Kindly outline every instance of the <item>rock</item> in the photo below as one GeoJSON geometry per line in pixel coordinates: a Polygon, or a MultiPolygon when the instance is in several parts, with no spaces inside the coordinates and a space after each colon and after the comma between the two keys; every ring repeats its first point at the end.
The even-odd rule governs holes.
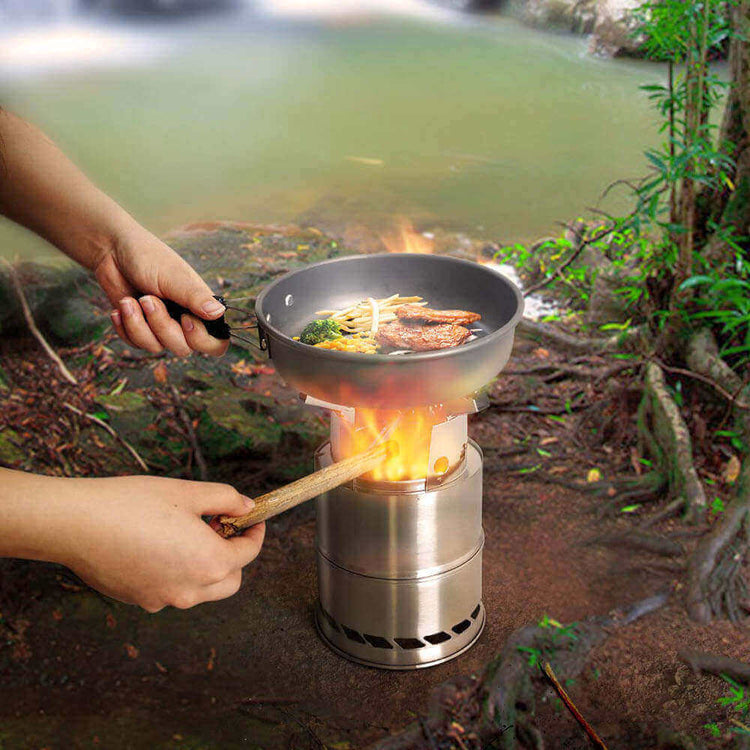
{"type": "MultiPolygon", "coordinates": [[[[16,269],[35,322],[44,335],[49,337],[52,343],[77,344],[96,336],[110,324],[105,310],[107,306],[103,293],[87,272],[77,266],[68,268],[31,263],[22,263],[16,269]]],[[[7,336],[25,335],[28,331],[21,306],[7,269],[0,267],[0,334],[7,336]]]]}
{"type": "Polygon", "coordinates": [[[18,446],[23,442],[15,431],[9,428],[0,431],[0,465],[15,468],[20,468],[26,457],[25,453],[18,446]]]}
{"type": "Polygon", "coordinates": [[[603,269],[596,275],[586,315],[587,321],[590,325],[600,326],[609,323],[623,323],[629,319],[634,325],[643,321],[643,315],[639,311],[638,306],[628,306],[626,297],[617,291],[630,284],[638,284],[642,283],[632,270],[610,264],[607,268],[603,269]]]}
{"type": "Polygon", "coordinates": [[[516,5],[516,12],[524,23],[539,28],[566,31],[577,34],[591,35],[589,48],[593,54],[609,57],[625,55],[639,56],[643,38],[632,35],[639,25],[634,16],[634,10],[641,4],[641,0],[527,0],[516,5]]]}
{"type": "Polygon", "coordinates": [[[579,34],[590,34],[594,28],[597,16],[597,0],[529,0],[521,7],[521,17],[524,22],[534,27],[541,28],[567,31],[579,34]]]}
{"type": "Polygon", "coordinates": [[[599,0],[597,7],[596,19],[589,47],[590,53],[605,57],[630,56],[640,56],[644,39],[643,35],[637,33],[640,23],[635,17],[634,11],[642,4],[640,0],[599,0]]]}

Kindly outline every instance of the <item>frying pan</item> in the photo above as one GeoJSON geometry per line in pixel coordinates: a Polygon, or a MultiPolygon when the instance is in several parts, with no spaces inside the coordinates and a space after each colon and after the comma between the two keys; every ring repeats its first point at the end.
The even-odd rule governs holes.
{"type": "Polygon", "coordinates": [[[517,287],[500,273],[476,263],[446,256],[415,254],[379,254],[336,258],[287,273],[262,290],[255,304],[259,337],[280,376],[290,386],[306,394],[331,403],[391,409],[399,409],[443,403],[471,395],[494,378],[506,364],[512,348],[515,329],[523,314],[523,298],[517,287]],[[422,296],[431,308],[471,310],[483,316],[471,328],[478,329],[477,338],[458,347],[397,355],[353,353],[316,348],[293,340],[321,309],[343,309],[368,297],[382,298],[397,294],[422,296]]]}

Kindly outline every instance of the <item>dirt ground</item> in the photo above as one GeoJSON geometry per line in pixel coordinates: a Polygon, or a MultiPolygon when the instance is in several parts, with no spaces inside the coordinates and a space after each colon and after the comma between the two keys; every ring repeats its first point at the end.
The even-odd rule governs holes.
{"type": "MultiPolygon", "coordinates": [[[[470,432],[485,452],[483,597],[488,623],[478,643],[462,657],[437,667],[413,672],[388,672],[356,665],[336,656],[318,639],[313,622],[316,587],[313,504],[304,505],[270,522],[263,552],[245,571],[242,589],[234,598],[181,611],[170,609],[151,615],[102,597],[57,566],[5,560],[0,562],[0,749],[13,750],[32,748],[154,748],[177,750],[252,748],[364,748],[424,715],[430,690],[455,674],[480,674],[515,629],[538,622],[545,614],[565,624],[608,612],[673,585],[676,591],[666,607],[620,629],[592,651],[583,672],[568,688],[572,698],[611,749],[654,747],[658,726],[670,727],[700,737],[709,747],[729,747],[727,710],[716,702],[728,690],[716,676],[696,676],[678,659],[677,650],[685,646],[750,661],[748,629],[722,622],[703,627],[688,621],[681,598],[682,567],[693,542],[677,518],[658,525],[660,534],[677,533],[686,554],[671,559],[617,545],[589,543],[594,537],[633,527],[637,516],[654,511],[654,504],[599,517],[604,499],[538,479],[542,474],[585,483],[589,471],[596,468],[605,479],[633,471],[629,452],[635,430],[627,411],[628,382],[615,378],[582,387],[586,404],[605,403],[606,429],[576,413],[544,415],[522,406],[566,402],[572,383],[552,387],[526,375],[501,376],[490,392],[494,405],[470,419],[470,432]],[[704,724],[718,722],[723,737],[712,739],[704,724]]],[[[4,351],[3,364],[26,389],[29,415],[50,406],[32,391],[49,366],[32,341],[4,351]]],[[[549,747],[574,749],[589,747],[578,725],[551,693],[542,696],[536,710],[549,747]]],[[[235,462],[215,467],[212,478],[230,482],[252,496],[274,485],[273,475],[258,477],[252,463],[235,462]]],[[[520,341],[509,368],[520,369],[564,358],[533,343],[520,341]]],[[[272,383],[277,398],[294,398],[267,372],[251,382],[264,391],[272,383]]],[[[111,444],[88,448],[112,454],[111,444]]]]}

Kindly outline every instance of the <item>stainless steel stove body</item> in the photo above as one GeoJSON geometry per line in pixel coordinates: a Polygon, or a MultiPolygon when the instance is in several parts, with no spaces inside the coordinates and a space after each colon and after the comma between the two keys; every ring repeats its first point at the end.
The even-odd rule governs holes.
{"type": "MultiPolygon", "coordinates": [[[[483,630],[486,615],[482,604],[482,454],[478,446],[467,437],[467,415],[483,405],[470,398],[447,408],[449,415],[430,429],[426,478],[398,480],[360,478],[317,498],[317,554],[319,597],[316,618],[321,637],[338,653],[359,663],[390,669],[411,669],[431,666],[458,656],[472,645],[483,630]]],[[[355,410],[307,399],[311,403],[331,408],[331,439],[316,452],[316,468],[323,468],[348,450],[346,438],[357,419],[355,410]]]]}

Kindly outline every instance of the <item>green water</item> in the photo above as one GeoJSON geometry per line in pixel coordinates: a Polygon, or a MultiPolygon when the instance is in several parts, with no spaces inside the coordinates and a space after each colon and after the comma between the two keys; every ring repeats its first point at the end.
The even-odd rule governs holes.
{"type": "MultiPolygon", "coordinates": [[[[530,31],[507,19],[490,18],[453,24],[389,20],[349,26],[279,22],[229,21],[182,31],[171,50],[151,61],[111,68],[60,70],[0,78],[0,102],[43,127],[86,172],[148,227],[160,233],[190,221],[222,219],[267,222],[298,222],[337,230],[354,222],[381,231],[399,214],[413,219],[419,229],[443,228],[507,242],[529,240],[559,229],[555,223],[570,219],[597,202],[604,188],[617,178],[634,178],[644,173],[643,149],[656,141],[655,119],[637,85],[660,78],[660,68],[631,62],[595,60],[586,54],[585,40],[530,31]]],[[[0,255],[28,257],[51,254],[43,242],[3,221],[0,225],[0,255]]],[[[627,205],[617,193],[603,205],[613,210],[627,205]]]]}

